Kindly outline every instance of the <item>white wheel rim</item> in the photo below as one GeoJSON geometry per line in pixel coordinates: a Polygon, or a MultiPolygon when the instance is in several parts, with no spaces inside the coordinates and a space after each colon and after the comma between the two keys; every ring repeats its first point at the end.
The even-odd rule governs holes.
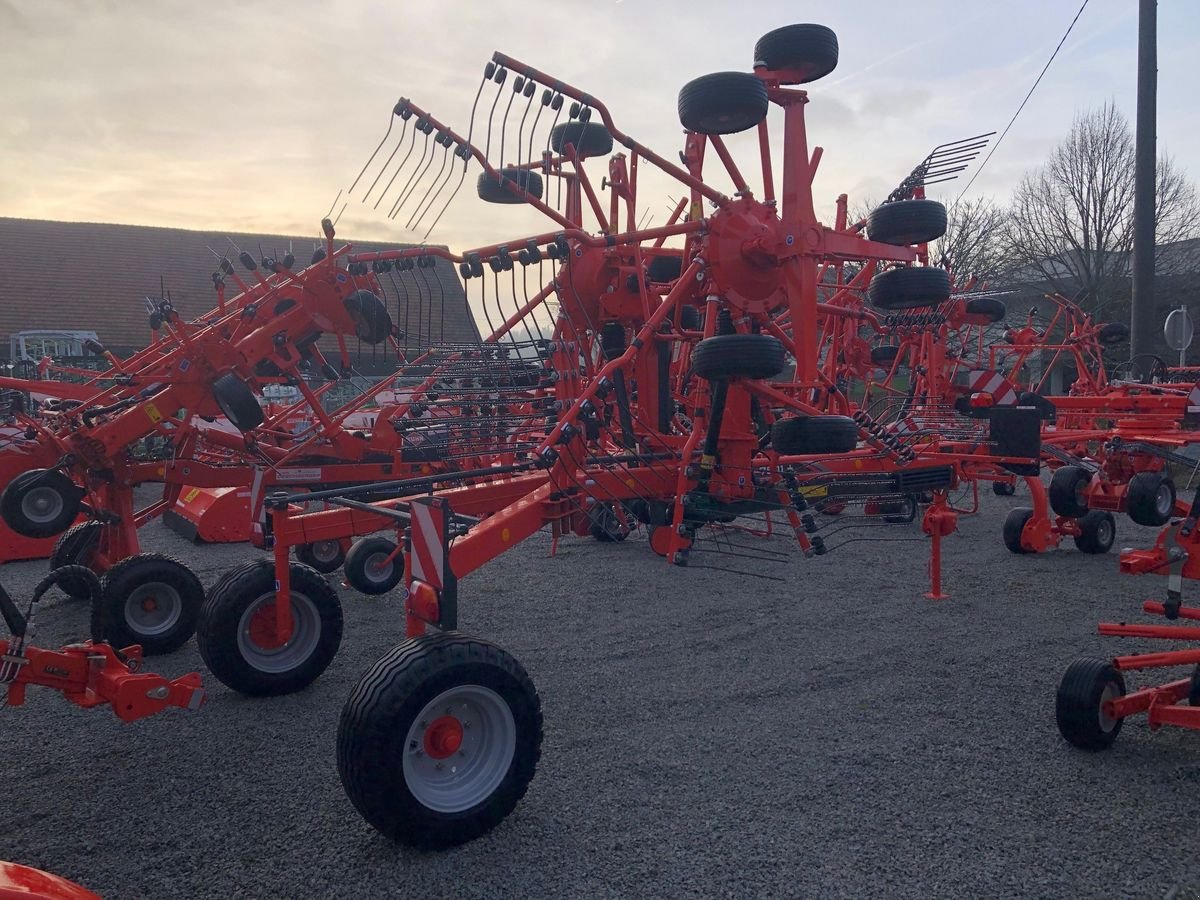
{"type": "Polygon", "coordinates": [[[125,619],[131,630],[136,634],[150,636],[158,636],[171,630],[178,622],[182,614],[183,603],[179,593],[174,587],[160,582],[148,582],[132,590],[125,601],[125,619]]]}
{"type": "Polygon", "coordinates": [[[340,546],[338,542],[334,541],[320,541],[311,544],[311,552],[314,559],[320,562],[325,563],[331,562],[336,559],[340,551],[340,546]]]}
{"type": "Polygon", "coordinates": [[[394,570],[394,561],[390,559],[391,553],[387,551],[378,551],[369,555],[364,562],[363,572],[368,581],[377,584],[385,583],[392,575],[394,570]]]}
{"type": "Polygon", "coordinates": [[[21,512],[29,521],[39,524],[44,524],[54,521],[62,512],[65,505],[64,499],[58,491],[48,486],[37,486],[26,492],[21,501],[21,512]]]}
{"type": "Polygon", "coordinates": [[[442,692],[421,710],[406,734],[402,766],[406,783],[414,798],[425,807],[436,812],[451,814],[471,809],[488,799],[500,785],[510,768],[516,749],[516,724],[508,703],[496,692],[482,685],[460,685],[442,692]],[[459,742],[439,745],[436,740],[439,730],[456,734],[459,742]]]}
{"type": "Polygon", "coordinates": [[[1101,730],[1105,733],[1111,732],[1120,720],[1107,714],[1105,708],[1105,703],[1118,699],[1121,695],[1119,687],[1115,682],[1109,682],[1102,692],[1098,709],[1098,723],[1101,730]]]}
{"type": "Polygon", "coordinates": [[[1156,509],[1160,516],[1169,516],[1173,510],[1174,504],[1170,485],[1164,481],[1159,486],[1156,492],[1156,509]]]}
{"type": "Polygon", "coordinates": [[[1098,543],[1103,546],[1109,545],[1113,542],[1114,536],[1114,530],[1112,522],[1105,518],[1098,525],[1096,531],[1096,535],[1098,543]]]}
{"type": "Polygon", "coordinates": [[[292,610],[292,632],[288,641],[277,646],[271,646],[263,640],[263,633],[258,630],[266,617],[274,618],[276,594],[272,591],[259,596],[245,610],[239,622],[237,637],[238,653],[246,663],[260,672],[275,674],[290,672],[308,660],[319,644],[321,636],[321,620],[315,604],[305,595],[292,589],[290,593],[292,610]]]}

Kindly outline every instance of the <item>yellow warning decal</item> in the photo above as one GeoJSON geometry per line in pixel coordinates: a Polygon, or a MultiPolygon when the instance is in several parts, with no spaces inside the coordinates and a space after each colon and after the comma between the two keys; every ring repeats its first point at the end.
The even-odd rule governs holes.
{"type": "Polygon", "coordinates": [[[157,424],[164,418],[154,403],[147,403],[144,407],[145,412],[150,419],[152,423],[157,424]]]}
{"type": "Polygon", "coordinates": [[[183,500],[186,503],[191,503],[200,493],[200,488],[192,488],[184,495],[183,500]]]}
{"type": "Polygon", "coordinates": [[[826,485],[818,485],[816,486],[800,486],[799,491],[800,495],[806,498],[819,498],[828,496],[830,488],[826,485]]]}
{"type": "Polygon", "coordinates": [[[701,201],[694,201],[691,205],[688,217],[688,221],[697,221],[703,218],[703,207],[701,201]]]}

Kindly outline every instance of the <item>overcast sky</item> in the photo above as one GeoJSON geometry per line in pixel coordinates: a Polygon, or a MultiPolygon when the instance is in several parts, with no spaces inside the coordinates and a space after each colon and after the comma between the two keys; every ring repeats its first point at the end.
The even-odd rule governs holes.
{"type": "MultiPolygon", "coordinates": [[[[311,235],[340,188],[347,187],[382,135],[395,99],[408,96],[465,134],[484,63],[497,48],[606,101],[622,129],[672,159],[681,145],[675,94],[686,80],[717,70],[750,70],[756,38],[772,28],[798,21],[821,22],[838,32],[842,56],[834,74],[809,86],[808,139],[826,150],[815,189],[824,212],[839,193],[879,199],[936,143],[1004,127],[1079,7],[1079,0],[813,0],[809,2],[639,2],[632,0],[511,4],[465,0],[438,3],[361,0],[292,0],[285,4],[238,0],[0,0],[0,215],[311,235]]],[[[1133,122],[1135,108],[1137,7],[1135,0],[1093,0],[1010,135],[970,191],[1003,200],[1024,171],[1038,164],[1067,130],[1074,112],[1113,99],[1133,122]]],[[[1200,56],[1200,1],[1159,0],[1159,147],[1171,153],[1193,179],[1200,178],[1200,108],[1194,101],[1196,61],[1200,56]]],[[[464,248],[545,228],[529,211],[483,205],[473,194],[474,171],[430,240],[464,248]]],[[[418,237],[379,211],[352,201],[338,228],[342,236],[402,240],[418,237]]],[[[674,185],[647,178],[640,199],[649,216],[665,220],[674,185]]],[[[751,135],[731,139],[741,153],[754,152],[751,135]]]]}

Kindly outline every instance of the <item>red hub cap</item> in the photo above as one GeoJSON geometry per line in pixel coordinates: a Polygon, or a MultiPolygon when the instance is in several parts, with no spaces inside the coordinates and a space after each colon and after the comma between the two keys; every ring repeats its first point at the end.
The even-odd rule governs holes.
{"type": "Polygon", "coordinates": [[[276,649],[286,642],[279,640],[276,625],[276,610],[274,602],[260,607],[252,616],[249,625],[249,637],[254,644],[263,649],[276,649]]]}
{"type": "Polygon", "coordinates": [[[153,612],[157,610],[158,606],[157,600],[152,597],[148,597],[141,601],[141,605],[142,609],[147,612],[153,612]]]}
{"type": "Polygon", "coordinates": [[[450,715],[446,715],[434,720],[425,732],[423,741],[425,753],[430,757],[436,759],[445,759],[458,751],[462,744],[464,731],[462,725],[458,719],[450,715]]]}

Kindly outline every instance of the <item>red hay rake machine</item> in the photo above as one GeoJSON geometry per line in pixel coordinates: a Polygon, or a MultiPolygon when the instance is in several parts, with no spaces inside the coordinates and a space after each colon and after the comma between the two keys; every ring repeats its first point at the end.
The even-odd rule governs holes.
{"type": "MultiPolygon", "coordinates": [[[[863,225],[847,226],[843,198],[835,228],[822,225],[813,208],[812,183],[822,150],[808,150],[801,85],[831,72],[837,61],[837,38],[822,26],[797,25],[766,34],[755,48],[754,73],[721,72],[691,81],[679,93],[679,118],[687,133],[678,166],[626,134],[598,99],[501,53],[486,65],[465,137],[407,99],[396,104],[383,138],[347,193],[406,220],[413,229],[445,210],[478,162],[477,194],[486,202],[527,204],[553,222],[553,230],[459,253],[433,248],[346,254],[350,265],[377,275],[427,256],[452,261],[492,331],[480,345],[429,352],[425,379],[409,398],[421,406],[447,401],[455,412],[492,423],[468,449],[453,415],[444,421],[453,467],[350,487],[268,494],[257,539],[274,557],[230,569],[210,591],[196,628],[200,651],[216,677],[246,695],[274,695],[298,690],[319,677],[341,644],[342,614],[337,594],[312,568],[291,561],[291,548],[357,538],[373,593],[403,582],[406,640],[368,671],[347,701],[339,727],[338,766],[348,795],[367,821],[393,839],[431,849],[459,844],[487,831],[509,814],[528,787],[540,754],[542,717],[537,691],[518,661],[500,648],[458,632],[459,580],[538,531],[617,542],[644,528],[651,548],[674,566],[720,567],[724,558],[783,565],[786,553],[731,541],[739,519],[780,516],[806,555],[836,549],[819,531],[810,498],[864,503],[863,525],[915,519],[918,499],[929,504],[921,523],[932,540],[933,596],[940,596],[940,538],[954,530],[957,514],[946,493],[964,481],[1037,473],[1041,423],[1037,409],[975,401],[966,389],[956,410],[942,377],[947,333],[994,320],[996,309],[953,296],[948,270],[930,265],[926,245],[946,229],[946,209],[922,195],[925,182],[953,167],[953,156],[935,156],[863,225]],[[843,369],[862,361],[857,327],[867,325],[911,345],[910,358],[939,366],[882,420],[851,396],[843,369]],[[647,165],[672,178],[687,192],[665,225],[641,228],[637,173],[647,165]],[[503,396],[462,382],[474,365],[486,357],[519,360],[532,373],[528,392],[503,396]],[[757,137],[761,198],[744,178],[725,137],[745,131],[757,137]],[[784,116],[782,180],[777,194],[767,121],[772,106],[784,116]],[[599,192],[586,160],[609,154],[615,143],[625,149],[610,158],[599,192]],[[850,299],[865,294],[887,321],[850,299]],[[927,415],[912,431],[902,426],[916,411],[927,415]],[[301,502],[323,502],[325,510],[301,512],[301,502]],[[475,130],[480,101],[489,118],[475,130]]],[[[743,574],[771,578],[753,564],[743,574]]]]}
{"type": "MultiPolygon", "coordinates": [[[[1072,746],[1096,752],[1111,747],[1128,717],[1145,712],[1152,730],[1169,725],[1200,731],[1200,649],[1173,649],[1164,651],[1120,656],[1110,659],[1087,657],[1077,659],[1066,669],[1056,695],[1056,719],[1061,734],[1072,746]],[[1187,677],[1127,693],[1125,673],[1170,668],[1179,666],[1192,667],[1187,677]]],[[[1183,604],[1183,580],[1200,578],[1200,490],[1186,513],[1163,529],[1152,549],[1124,551],[1121,555],[1121,571],[1130,574],[1158,574],[1167,576],[1167,601],[1145,601],[1143,611],[1170,620],[1200,620],[1200,609],[1183,604]]],[[[1101,635],[1185,642],[1200,642],[1200,629],[1177,624],[1159,625],[1103,623],[1098,627],[1101,635]]]]}

